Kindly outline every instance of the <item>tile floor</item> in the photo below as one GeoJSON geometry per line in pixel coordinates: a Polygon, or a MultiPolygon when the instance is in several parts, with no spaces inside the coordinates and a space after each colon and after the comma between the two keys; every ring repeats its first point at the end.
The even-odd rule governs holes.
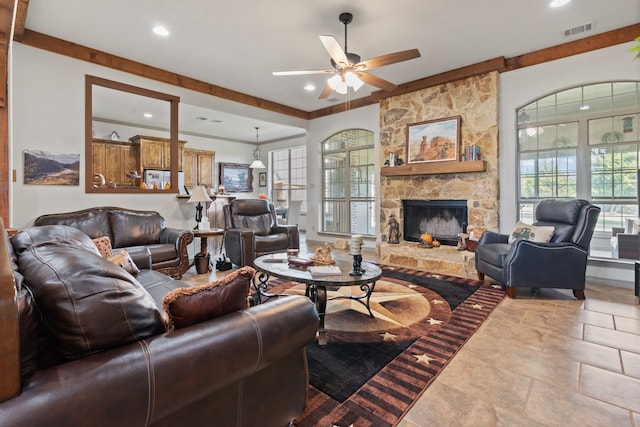
{"type": "MultiPolygon", "coordinates": [[[[587,283],[585,301],[575,300],[569,291],[543,290],[534,297],[525,289],[519,289],[517,299],[505,299],[471,338],[401,421],[399,427],[482,426],[593,426],[640,427],[640,306],[631,289],[591,284],[587,283]]],[[[192,284],[203,283],[225,274],[216,273],[197,275],[194,267],[183,277],[192,284]]],[[[312,243],[302,246],[311,251],[312,243]]],[[[366,259],[372,259],[373,254],[365,254],[366,259]]]]}

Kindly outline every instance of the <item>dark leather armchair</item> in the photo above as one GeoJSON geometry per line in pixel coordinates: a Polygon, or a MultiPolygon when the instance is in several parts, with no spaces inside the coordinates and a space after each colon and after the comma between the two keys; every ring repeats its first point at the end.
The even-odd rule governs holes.
{"type": "Polygon", "coordinates": [[[240,266],[251,265],[256,257],[266,254],[285,251],[289,249],[299,249],[299,231],[297,225],[278,225],[274,206],[266,200],[258,199],[240,199],[231,201],[228,205],[223,206],[225,225],[225,250],[232,263],[240,266]]]}
{"type": "Polygon", "coordinates": [[[552,239],[547,243],[543,243],[520,239],[509,245],[507,235],[486,231],[481,237],[475,252],[476,270],[481,281],[487,275],[506,286],[507,294],[513,298],[516,294],[516,287],[572,289],[575,297],[584,300],[585,276],[589,247],[600,209],[586,200],[576,199],[568,200],[548,199],[541,202],[536,209],[536,219],[535,226],[554,226],[552,239]]]}

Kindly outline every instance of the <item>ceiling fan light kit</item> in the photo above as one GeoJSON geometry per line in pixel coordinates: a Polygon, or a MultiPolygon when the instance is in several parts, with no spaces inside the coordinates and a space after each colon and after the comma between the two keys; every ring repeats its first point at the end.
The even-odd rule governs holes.
{"type": "Polygon", "coordinates": [[[347,25],[352,22],[353,17],[352,13],[344,12],[339,15],[339,20],[344,24],[345,34],[345,44],[343,49],[332,35],[320,35],[320,40],[330,56],[332,69],[318,70],[294,71],[273,72],[273,76],[319,74],[330,73],[334,75],[329,78],[319,97],[321,99],[327,98],[334,90],[340,94],[347,94],[349,87],[356,91],[365,84],[389,91],[395,89],[396,85],[379,77],[373,75],[366,72],[372,69],[420,57],[418,49],[412,49],[379,56],[362,62],[360,56],[347,50],[347,25]]]}

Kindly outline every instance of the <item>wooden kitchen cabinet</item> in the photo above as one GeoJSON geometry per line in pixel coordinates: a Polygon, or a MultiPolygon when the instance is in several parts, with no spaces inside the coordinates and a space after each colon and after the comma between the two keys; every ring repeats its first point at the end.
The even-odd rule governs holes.
{"type": "MultiPolygon", "coordinates": [[[[147,169],[170,170],[170,152],[171,144],[169,139],[148,136],[137,135],[129,139],[134,143],[139,144],[139,162],[142,170],[147,169]]],[[[179,145],[178,151],[179,155],[178,160],[178,171],[183,170],[183,152],[186,141],[178,141],[179,145]]]]}
{"type": "Polygon", "coordinates": [[[183,169],[185,186],[190,190],[197,185],[205,185],[209,188],[214,188],[214,177],[215,153],[216,152],[207,150],[187,149],[183,149],[183,169]]]}
{"type": "Polygon", "coordinates": [[[115,182],[118,187],[132,187],[131,179],[126,176],[129,171],[134,170],[140,171],[138,163],[139,154],[138,145],[128,142],[116,141],[94,138],[92,142],[93,162],[93,175],[99,174],[103,176],[106,183],[115,182]]]}

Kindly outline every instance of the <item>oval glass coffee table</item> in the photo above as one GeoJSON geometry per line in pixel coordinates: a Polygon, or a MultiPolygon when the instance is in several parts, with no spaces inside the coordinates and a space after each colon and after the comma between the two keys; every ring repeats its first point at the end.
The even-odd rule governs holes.
{"type": "Polygon", "coordinates": [[[259,304],[270,298],[287,294],[276,294],[268,292],[269,287],[268,283],[270,276],[301,283],[306,286],[305,294],[316,304],[320,320],[319,327],[318,344],[323,345],[327,344],[324,323],[327,301],[340,298],[345,298],[359,302],[367,308],[370,316],[374,317],[369,305],[370,297],[374,290],[376,281],[381,277],[382,270],[374,264],[367,262],[362,262],[361,267],[365,271],[360,275],[354,276],[349,274],[352,269],[352,260],[340,259],[336,257],[336,265],[340,270],[340,275],[313,275],[305,269],[290,267],[287,262],[268,262],[269,255],[265,255],[255,259],[253,264],[258,272],[254,278],[254,286],[256,290],[259,304]],[[353,287],[358,286],[361,292],[355,295],[341,294],[327,298],[327,290],[336,290],[342,287],[353,287]]]}

